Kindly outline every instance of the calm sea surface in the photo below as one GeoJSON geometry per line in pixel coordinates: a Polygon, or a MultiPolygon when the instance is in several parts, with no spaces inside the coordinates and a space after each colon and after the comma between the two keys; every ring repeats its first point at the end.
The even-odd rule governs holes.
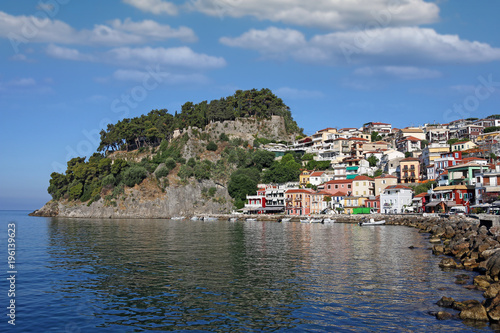
{"type": "Polygon", "coordinates": [[[92,332],[201,331],[236,332],[252,331],[333,332],[398,332],[493,331],[487,324],[481,327],[467,325],[458,320],[437,321],[429,312],[441,310],[435,303],[444,295],[460,300],[473,299],[483,300],[480,292],[468,290],[454,283],[456,275],[463,271],[442,271],[438,266],[440,258],[432,255],[426,236],[410,228],[395,226],[362,227],[346,224],[331,225],[265,222],[213,222],[158,220],[99,220],[27,217],[27,212],[3,211],[1,217],[0,242],[1,301],[0,332],[9,328],[6,308],[9,304],[7,275],[7,223],[14,222],[16,226],[16,332],[92,332]]]}

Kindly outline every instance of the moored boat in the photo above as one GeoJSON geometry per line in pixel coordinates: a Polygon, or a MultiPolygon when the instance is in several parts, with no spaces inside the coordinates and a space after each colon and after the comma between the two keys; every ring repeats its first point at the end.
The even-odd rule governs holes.
{"type": "Polygon", "coordinates": [[[246,221],[249,222],[254,222],[258,220],[255,218],[246,218],[246,221]]]}
{"type": "Polygon", "coordinates": [[[335,220],[328,217],[328,218],[323,219],[322,223],[335,223],[335,220]]]}
{"type": "Polygon", "coordinates": [[[282,218],[277,221],[279,222],[290,222],[291,220],[291,218],[282,218]]]}
{"type": "Polygon", "coordinates": [[[381,225],[385,224],[385,220],[382,220],[376,221],[372,218],[371,217],[369,221],[363,221],[359,222],[359,225],[362,226],[377,225],[381,225]]]}

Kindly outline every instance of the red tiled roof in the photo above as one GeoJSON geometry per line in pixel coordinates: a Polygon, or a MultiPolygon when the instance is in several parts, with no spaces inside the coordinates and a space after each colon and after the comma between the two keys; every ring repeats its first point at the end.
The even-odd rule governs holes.
{"type": "Polygon", "coordinates": [[[411,191],[411,188],[403,185],[392,185],[385,188],[388,189],[410,189],[411,191]]]}
{"type": "Polygon", "coordinates": [[[411,157],[407,157],[409,158],[405,158],[401,160],[400,161],[400,162],[411,161],[419,161],[419,159],[417,158],[411,157]]]}
{"type": "Polygon", "coordinates": [[[367,139],[356,137],[352,137],[350,138],[349,139],[349,140],[356,141],[370,141],[367,139]]]}
{"type": "Polygon", "coordinates": [[[409,136],[404,138],[400,141],[422,141],[422,140],[412,136],[409,136]]]}
{"type": "Polygon", "coordinates": [[[469,140],[465,140],[467,141],[461,141],[453,143],[452,145],[463,144],[463,143],[472,142],[469,140]]]}
{"type": "Polygon", "coordinates": [[[353,180],[351,179],[339,179],[337,180],[331,180],[327,182],[324,183],[326,184],[339,184],[352,183],[353,180]]]}
{"type": "Polygon", "coordinates": [[[312,190],[308,189],[290,189],[285,192],[286,193],[290,194],[293,193],[306,193],[310,194],[313,193],[312,190]]]}
{"type": "Polygon", "coordinates": [[[337,128],[326,128],[321,130],[317,131],[319,132],[322,132],[327,131],[331,129],[337,130],[335,129],[337,128]]]}
{"type": "Polygon", "coordinates": [[[417,195],[415,195],[415,198],[424,197],[430,194],[427,194],[429,193],[424,192],[422,193],[421,193],[417,195]]]}
{"type": "Polygon", "coordinates": [[[381,175],[377,177],[374,178],[377,179],[392,178],[397,179],[397,177],[392,175],[384,174],[381,175]]]}
{"type": "Polygon", "coordinates": [[[338,191],[330,195],[333,196],[343,196],[341,197],[345,196],[346,193],[341,191],[338,191]]]}
{"type": "Polygon", "coordinates": [[[325,172],[321,171],[317,171],[312,173],[311,172],[310,177],[319,177],[325,172]]]}
{"type": "Polygon", "coordinates": [[[355,177],[354,180],[358,181],[363,180],[367,180],[372,181],[374,180],[370,177],[361,175],[359,175],[355,177]]]}

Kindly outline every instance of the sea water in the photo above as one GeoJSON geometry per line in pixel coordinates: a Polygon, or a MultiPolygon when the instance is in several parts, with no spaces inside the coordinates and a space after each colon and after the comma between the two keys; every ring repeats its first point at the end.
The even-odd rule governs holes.
{"type": "Polygon", "coordinates": [[[249,332],[259,331],[308,332],[395,332],[493,331],[488,324],[467,324],[457,319],[439,321],[431,313],[442,310],[435,304],[443,295],[458,300],[483,299],[481,293],[455,284],[455,275],[466,273],[472,278],[475,273],[460,271],[444,271],[437,266],[442,257],[433,256],[427,236],[411,228],[399,226],[377,226],[363,227],[353,224],[305,224],[301,223],[202,221],[155,219],[76,219],[29,217],[25,211],[2,211],[1,215],[0,244],[0,271],[4,277],[0,284],[1,332],[12,327],[12,300],[14,300],[15,330],[21,332],[119,332],[186,331],[249,332]],[[14,264],[9,260],[8,245],[14,235],[15,245],[14,264]],[[10,293],[12,280],[6,280],[14,274],[14,296],[10,293]]]}

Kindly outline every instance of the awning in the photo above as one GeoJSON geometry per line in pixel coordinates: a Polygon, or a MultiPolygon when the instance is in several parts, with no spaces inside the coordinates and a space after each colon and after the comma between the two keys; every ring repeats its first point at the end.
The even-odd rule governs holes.
{"type": "Polygon", "coordinates": [[[428,207],[434,207],[441,203],[443,201],[433,201],[429,203],[425,206],[428,207]]]}
{"type": "Polygon", "coordinates": [[[285,209],[284,205],[283,207],[266,207],[261,210],[270,211],[281,211],[285,210],[285,209]]]}

